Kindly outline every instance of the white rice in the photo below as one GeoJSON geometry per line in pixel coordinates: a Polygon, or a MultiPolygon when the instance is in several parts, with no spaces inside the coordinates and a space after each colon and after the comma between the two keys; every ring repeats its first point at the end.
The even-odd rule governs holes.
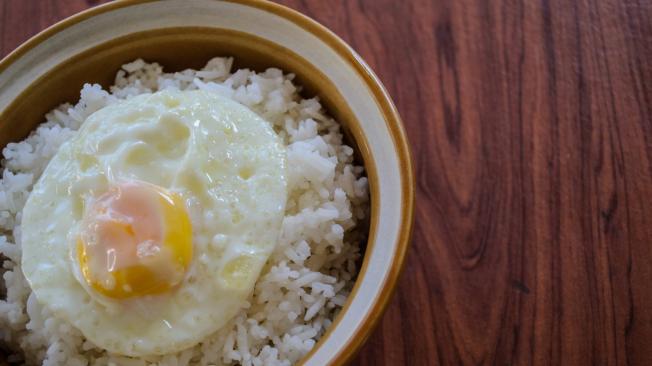
{"type": "Polygon", "coordinates": [[[187,70],[175,73],[164,73],[160,65],[139,60],[123,65],[109,92],[96,85],[84,85],[77,105],[64,104],[47,114],[46,119],[25,141],[10,144],[5,148],[0,193],[0,252],[5,258],[1,268],[0,294],[6,294],[0,302],[0,344],[9,353],[9,362],[50,365],[231,365],[291,365],[307,353],[329,326],[348,296],[357,272],[356,263],[364,233],[355,226],[364,220],[368,211],[368,190],[362,167],[353,165],[353,149],[343,143],[339,124],[325,113],[317,98],[302,99],[292,81],[294,76],[273,68],[260,73],[245,69],[231,73],[233,58],[214,58],[201,70],[187,70]],[[176,354],[136,359],[109,354],[84,339],[81,333],[67,322],[52,316],[48,310],[36,301],[20,269],[20,231],[21,211],[32,187],[60,145],[73,136],[86,117],[104,106],[135,95],[154,92],[165,88],[202,89],[226,95],[247,106],[270,122],[287,145],[289,196],[280,240],[256,286],[248,305],[228,325],[196,346],[176,354]]]}

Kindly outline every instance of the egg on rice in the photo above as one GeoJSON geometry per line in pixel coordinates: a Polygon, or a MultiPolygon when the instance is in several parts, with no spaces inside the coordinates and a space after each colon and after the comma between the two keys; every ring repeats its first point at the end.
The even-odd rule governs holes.
{"type": "Polygon", "coordinates": [[[343,143],[339,124],[325,114],[317,100],[300,98],[292,76],[272,68],[260,74],[246,69],[231,73],[232,58],[214,58],[202,69],[165,74],[160,66],[139,60],[122,66],[109,93],[97,85],[85,85],[79,104],[59,106],[24,142],[10,144],[3,150],[5,168],[0,185],[0,252],[5,258],[3,269],[4,300],[0,300],[0,338],[13,353],[12,360],[30,364],[67,365],[149,364],[168,365],[213,364],[288,365],[297,361],[312,348],[343,304],[353,284],[368,205],[367,182],[361,167],[353,165],[353,150],[343,143]]]}

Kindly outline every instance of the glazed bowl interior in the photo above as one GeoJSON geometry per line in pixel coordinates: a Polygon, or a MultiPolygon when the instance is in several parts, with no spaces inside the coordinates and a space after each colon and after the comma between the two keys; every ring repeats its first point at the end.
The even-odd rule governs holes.
{"type": "MultiPolygon", "coordinates": [[[[360,139],[352,138],[349,126],[353,126],[354,116],[345,100],[330,80],[318,69],[303,58],[290,50],[260,37],[248,33],[222,28],[196,27],[171,27],[132,33],[94,46],[70,57],[63,62],[52,66],[47,72],[26,88],[2,112],[2,121],[12,122],[0,124],[0,143],[3,147],[9,142],[24,139],[38,124],[43,122],[45,114],[62,103],[75,103],[79,98],[79,91],[85,83],[98,83],[106,89],[114,84],[114,78],[121,65],[139,58],[161,64],[166,72],[180,71],[189,68],[198,69],[204,66],[209,59],[220,56],[234,57],[234,70],[245,68],[262,71],[272,66],[295,74],[297,85],[301,85],[303,89],[301,94],[305,97],[317,96],[331,115],[342,124],[348,143],[352,144],[358,154],[361,148],[356,144],[360,139]]],[[[360,154],[356,157],[364,160],[360,154]]]]}
{"type": "Polygon", "coordinates": [[[307,365],[341,364],[350,358],[365,340],[382,313],[400,272],[411,232],[413,204],[413,175],[406,138],[397,113],[381,84],[360,58],[338,38],[324,28],[305,17],[279,5],[253,0],[216,1],[212,0],[166,0],[128,0],[108,4],[70,18],[38,35],[0,62],[0,146],[23,139],[43,120],[46,113],[63,102],[76,103],[83,83],[98,83],[106,88],[113,84],[114,78],[121,65],[138,58],[160,63],[166,72],[202,67],[213,56],[231,56],[235,58],[235,68],[251,68],[259,71],[273,66],[296,75],[296,83],[303,87],[301,94],[305,97],[317,96],[330,114],[341,123],[348,144],[353,146],[359,163],[364,165],[369,180],[371,205],[368,240],[355,286],[344,307],[328,331],[302,362],[307,365]]]}

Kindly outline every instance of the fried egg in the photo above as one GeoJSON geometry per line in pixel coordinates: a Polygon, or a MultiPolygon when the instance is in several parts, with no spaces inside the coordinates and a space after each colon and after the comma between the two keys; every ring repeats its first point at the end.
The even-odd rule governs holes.
{"type": "Polygon", "coordinates": [[[264,264],[276,245],[284,213],[287,194],[285,147],[268,122],[237,102],[208,92],[168,90],[134,97],[106,107],[89,116],[75,136],[61,146],[34,187],[24,208],[22,220],[22,269],[38,301],[76,327],[94,344],[111,352],[131,356],[157,355],[176,352],[194,345],[223,326],[244,307],[264,264]]]}

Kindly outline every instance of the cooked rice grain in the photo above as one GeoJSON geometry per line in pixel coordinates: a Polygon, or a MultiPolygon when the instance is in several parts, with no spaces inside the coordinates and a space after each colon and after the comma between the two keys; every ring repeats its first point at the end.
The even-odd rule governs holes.
{"type": "Polygon", "coordinates": [[[302,99],[297,86],[293,84],[293,75],[274,68],[258,73],[244,68],[231,73],[233,58],[213,58],[203,69],[164,74],[160,65],[139,60],[123,65],[109,92],[96,85],[84,85],[77,105],[64,104],[47,114],[46,119],[25,141],[7,144],[4,150],[3,172],[0,186],[0,252],[5,257],[0,288],[5,296],[0,301],[0,343],[12,351],[9,361],[48,365],[212,365],[291,365],[306,354],[329,326],[350,292],[357,271],[356,264],[365,233],[360,227],[368,212],[368,190],[362,167],[353,165],[353,149],[344,144],[339,124],[325,113],[317,98],[302,99]],[[21,211],[32,187],[61,144],[73,136],[87,116],[105,106],[138,94],[155,92],[167,88],[186,90],[201,89],[225,95],[247,106],[271,123],[287,145],[289,197],[280,240],[257,284],[248,304],[228,325],[193,348],[174,354],[136,359],[109,354],[83,338],[81,333],[67,322],[52,316],[50,312],[36,301],[20,269],[20,231],[21,211]]]}

